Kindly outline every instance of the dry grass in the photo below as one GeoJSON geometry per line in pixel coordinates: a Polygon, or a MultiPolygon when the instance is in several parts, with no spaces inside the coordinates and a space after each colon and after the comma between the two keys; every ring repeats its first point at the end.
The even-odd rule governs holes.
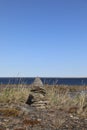
{"type": "Polygon", "coordinates": [[[55,119],[55,117],[52,124],[52,127],[57,129],[61,126],[62,126],[63,123],[65,123],[65,118],[59,118],[55,119]]]}
{"type": "Polygon", "coordinates": [[[11,116],[15,117],[19,116],[20,112],[20,111],[14,108],[15,109],[11,108],[3,108],[5,109],[0,109],[0,111],[1,115],[6,117],[7,115],[7,117],[11,116]]]}
{"type": "Polygon", "coordinates": [[[83,93],[83,92],[79,94],[77,94],[77,95],[73,97],[69,95],[69,92],[71,92],[69,88],[68,87],[64,87],[65,86],[61,87],[57,88],[59,87],[51,87],[49,88],[48,86],[47,91],[47,97],[46,97],[49,101],[50,102],[49,107],[51,107],[59,109],[70,113],[74,113],[82,115],[87,116],[87,94],[83,93]]]}
{"type": "Polygon", "coordinates": [[[10,86],[9,88],[9,86],[2,89],[1,87],[0,98],[0,103],[14,103],[25,102],[25,99],[26,101],[30,91],[30,88],[28,88],[24,87],[20,85],[16,87],[12,87],[10,86]]]}
{"type": "MultiPolygon", "coordinates": [[[[69,86],[52,86],[48,87],[50,86],[45,86],[47,93],[46,98],[49,102],[48,108],[52,107],[62,110],[69,112],[74,113],[85,115],[87,115],[87,94],[85,94],[81,93],[81,94],[74,97],[73,98],[68,95],[68,91],[69,93],[72,89],[73,90],[75,91],[75,87],[69,88],[69,86]]],[[[14,87],[8,86],[3,88],[3,90],[1,87],[0,96],[0,103],[25,103],[29,94],[30,90],[30,88],[28,87],[22,86],[24,85],[20,85],[16,87],[14,87]]],[[[76,92],[77,90],[78,86],[77,88],[76,86],[76,92]]],[[[79,88],[82,89],[82,87],[79,88]]]]}
{"type": "Polygon", "coordinates": [[[25,119],[24,121],[23,119],[23,124],[27,126],[32,126],[37,125],[41,123],[42,122],[35,119],[33,120],[25,119]]]}

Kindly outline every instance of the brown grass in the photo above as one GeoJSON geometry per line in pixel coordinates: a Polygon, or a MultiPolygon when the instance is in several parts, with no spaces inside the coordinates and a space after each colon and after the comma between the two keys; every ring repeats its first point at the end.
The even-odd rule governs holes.
{"type": "Polygon", "coordinates": [[[25,119],[24,121],[23,119],[23,124],[27,126],[32,126],[40,124],[41,122],[37,120],[33,120],[25,119]]]}
{"type": "Polygon", "coordinates": [[[14,103],[12,102],[16,103],[23,102],[26,100],[27,100],[28,94],[29,96],[30,88],[22,87],[24,86],[13,87],[9,86],[11,87],[6,87],[2,89],[1,87],[0,99],[0,103],[14,103]]]}
{"type": "MultiPolygon", "coordinates": [[[[84,87],[85,86],[80,86],[80,89],[77,85],[76,87],[74,86],[50,86],[46,85],[48,86],[43,86],[45,87],[47,92],[46,99],[47,100],[49,101],[48,108],[52,107],[62,110],[73,113],[81,114],[85,116],[86,114],[87,116],[87,94],[83,94],[83,93],[74,97],[73,98],[68,95],[69,92],[74,92],[72,91],[76,92],[78,88],[78,91],[82,90],[86,90],[86,86],[84,87]]],[[[0,103],[25,103],[27,99],[30,92],[30,87],[26,86],[28,87],[22,85],[18,85],[20,86],[14,87],[8,86],[3,88],[3,90],[1,87],[0,96],[0,103]]],[[[11,111],[12,110],[8,110],[8,112],[6,112],[2,110],[0,110],[1,112],[7,114],[5,113],[10,113],[11,111]]]]}
{"type": "MultiPolygon", "coordinates": [[[[59,86],[59,88],[54,86],[55,87],[48,87],[47,90],[47,98],[49,101],[50,102],[49,107],[54,107],[61,110],[71,113],[76,113],[82,115],[87,116],[87,94],[82,93],[77,95],[73,97],[72,97],[67,93],[71,92],[71,88],[70,90],[69,85],[68,87],[66,86],[59,86]]],[[[77,87],[75,92],[75,88],[73,87],[72,87],[75,93],[76,92],[77,92],[77,87]]],[[[84,86],[80,87],[80,89],[78,89],[78,91],[82,90],[82,87],[84,86]]],[[[83,89],[84,91],[84,88],[83,89]]]]}
{"type": "Polygon", "coordinates": [[[12,108],[13,109],[9,108],[3,108],[5,109],[0,109],[0,112],[2,116],[8,116],[6,117],[11,116],[15,117],[19,116],[20,112],[20,111],[17,110],[12,108]]]}

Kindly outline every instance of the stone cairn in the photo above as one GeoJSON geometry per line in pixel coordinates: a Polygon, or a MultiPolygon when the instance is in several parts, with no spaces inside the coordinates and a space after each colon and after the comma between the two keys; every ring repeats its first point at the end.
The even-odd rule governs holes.
{"type": "Polygon", "coordinates": [[[48,103],[48,100],[47,102],[45,98],[46,94],[46,91],[40,78],[38,77],[36,77],[32,85],[29,96],[28,97],[26,104],[27,104],[33,107],[38,108],[46,108],[48,103]]]}

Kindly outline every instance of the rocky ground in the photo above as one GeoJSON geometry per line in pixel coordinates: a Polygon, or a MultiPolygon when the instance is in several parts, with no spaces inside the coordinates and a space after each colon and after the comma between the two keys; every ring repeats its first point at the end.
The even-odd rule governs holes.
{"type": "Polygon", "coordinates": [[[83,93],[78,95],[75,96],[77,97],[70,97],[72,96],[68,93],[72,91],[70,90],[68,90],[65,86],[61,87],[54,87],[56,86],[50,87],[44,86],[39,78],[36,78],[33,84],[30,88],[22,86],[15,87],[9,86],[8,86],[5,88],[1,87],[0,90],[0,130],[87,130],[87,95],[83,93]]]}
{"type": "Polygon", "coordinates": [[[87,116],[81,116],[74,113],[62,110],[61,109],[59,110],[55,108],[49,108],[41,109],[37,109],[28,105],[23,103],[19,104],[5,104],[1,103],[0,106],[0,130],[87,130],[87,116]]]}

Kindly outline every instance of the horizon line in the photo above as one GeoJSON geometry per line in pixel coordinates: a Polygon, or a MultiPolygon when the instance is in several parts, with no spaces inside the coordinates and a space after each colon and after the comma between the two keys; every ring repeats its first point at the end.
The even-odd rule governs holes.
{"type": "Polygon", "coordinates": [[[5,76],[1,77],[0,75],[0,78],[37,78],[35,77],[44,78],[87,78],[86,76],[84,77],[79,77],[81,76],[77,77],[78,76],[72,77],[71,76],[69,77],[64,76],[66,77],[55,77],[57,76],[53,77],[55,76],[51,77],[50,75],[50,77],[46,76],[42,77],[43,76],[33,76],[29,77],[31,76],[27,77],[29,76],[24,77],[26,76],[22,76],[18,77],[20,76],[14,77],[16,76],[12,77],[14,76],[10,77],[9,76],[7,77],[8,76],[4,77],[5,76]]]}

